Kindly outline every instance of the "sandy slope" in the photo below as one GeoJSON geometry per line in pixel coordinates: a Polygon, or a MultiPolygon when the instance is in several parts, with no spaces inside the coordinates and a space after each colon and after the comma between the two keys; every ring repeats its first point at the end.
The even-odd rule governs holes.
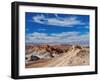
{"type": "Polygon", "coordinates": [[[48,66],[64,66],[68,65],[68,63],[72,56],[73,58],[79,51],[79,49],[77,50],[72,49],[74,50],[67,52],[69,53],[66,53],[62,56],[56,59],[51,61],[52,62],[47,65],[48,66]]]}

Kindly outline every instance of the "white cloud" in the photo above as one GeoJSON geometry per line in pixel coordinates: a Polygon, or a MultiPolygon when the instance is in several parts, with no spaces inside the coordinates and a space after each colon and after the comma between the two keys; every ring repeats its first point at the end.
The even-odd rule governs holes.
{"type": "Polygon", "coordinates": [[[68,36],[66,37],[70,36],[77,35],[80,33],[78,32],[74,32],[76,31],[72,32],[64,32],[60,33],[56,34],[58,33],[54,34],[50,34],[53,36],[60,36],[58,37],[63,36],[68,36]]]}
{"type": "Polygon", "coordinates": [[[87,33],[83,35],[74,35],[67,38],[67,40],[71,41],[71,42],[84,41],[88,41],[89,39],[89,33],[87,33]]]}
{"type": "Polygon", "coordinates": [[[71,17],[67,17],[61,18],[57,16],[59,15],[55,14],[54,13],[55,17],[52,18],[48,17],[44,17],[46,16],[42,14],[40,15],[33,16],[32,20],[33,18],[33,22],[34,22],[47,25],[52,25],[64,27],[72,27],[76,25],[85,25],[85,23],[79,20],[78,19],[76,16],[71,17]]]}
{"type": "Polygon", "coordinates": [[[42,43],[55,44],[71,44],[69,43],[74,44],[82,44],[80,43],[84,44],[89,42],[89,33],[86,33],[81,35],[80,32],[64,32],[56,34],[53,34],[49,35],[45,33],[41,33],[35,32],[26,36],[26,43],[40,43],[38,44],[42,43]]]}
{"type": "Polygon", "coordinates": [[[36,16],[35,16],[32,18],[34,21],[35,22],[43,24],[44,22],[40,20],[44,19],[46,18],[42,15],[38,15],[36,16]]]}
{"type": "Polygon", "coordinates": [[[28,36],[35,37],[43,37],[47,35],[46,33],[41,33],[35,32],[31,34],[28,34],[28,36]]]}

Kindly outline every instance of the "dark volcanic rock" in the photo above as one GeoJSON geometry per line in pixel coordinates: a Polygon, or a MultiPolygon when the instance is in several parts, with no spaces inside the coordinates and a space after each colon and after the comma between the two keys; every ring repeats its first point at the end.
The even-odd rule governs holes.
{"type": "Polygon", "coordinates": [[[40,59],[39,57],[32,55],[30,60],[32,61],[36,61],[40,59]]]}

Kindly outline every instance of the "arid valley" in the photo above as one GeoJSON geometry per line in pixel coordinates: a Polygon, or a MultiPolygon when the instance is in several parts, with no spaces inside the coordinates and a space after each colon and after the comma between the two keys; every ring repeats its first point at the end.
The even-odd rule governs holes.
{"type": "Polygon", "coordinates": [[[89,65],[89,48],[88,46],[74,45],[66,45],[68,44],[62,45],[64,44],[58,45],[54,45],[43,44],[39,45],[26,45],[25,50],[26,50],[25,53],[26,51],[25,56],[25,67],[27,68],[31,68],[46,67],[56,67],[71,66],[76,66],[89,65]]]}

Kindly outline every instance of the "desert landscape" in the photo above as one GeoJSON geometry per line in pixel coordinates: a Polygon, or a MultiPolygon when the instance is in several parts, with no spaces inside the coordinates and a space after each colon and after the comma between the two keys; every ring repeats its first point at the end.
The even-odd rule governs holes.
{"type": "Polygon", "coordinates": [[[75,45],[62,44],[58,45],[52,45],[44,44],[36,45],[32,44],[34,45],[26,45],[25,50],[26,50],[25,53],[26,51],[25,56],[25,67],[27,68],[31,68],[46,67],[56,67],[71,66],[76,66],[89,65],[89,46],[75,45]]]}
{"type": "Polygon", "coordinates": [[[56,67],[79,66],[84,66],[89,65],[90,57],[90,23],[90,19],[89,15],[72,14],[56,13],[39,13],[30,12],[26,12],[25,15],[25,52],[25,68],[33,68],[50,67],[56,67]]]}

